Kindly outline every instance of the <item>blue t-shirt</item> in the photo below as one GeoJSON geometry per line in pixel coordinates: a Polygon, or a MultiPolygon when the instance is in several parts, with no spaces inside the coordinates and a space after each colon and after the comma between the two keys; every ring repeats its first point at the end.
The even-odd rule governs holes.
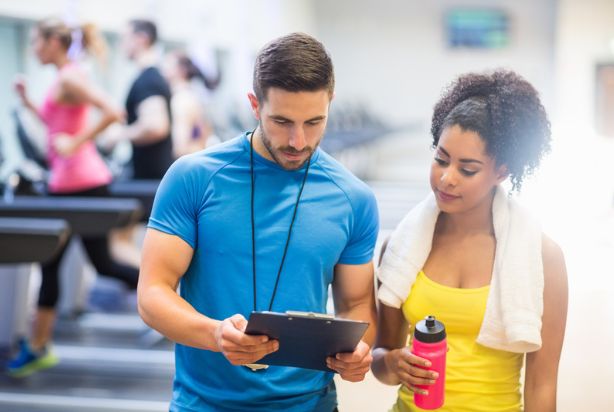
{"type": "MultiPolygon", "coordinates": [[[[158,189],[148,227],[182,238],[195,250],[192,261],[181,281],[180,295],[199,312],[211,318],[221,320],[238,313],[248,318],[253,308],[251,219],[250,214],[250,147],[247,133],[232,140],[198,153],[182,157],[169,169],[158,189]]],[[[371,261],[378,231],[378,216],[375,198],[370,189],[325,152],[317,149],[313,155],[272,310],[282,312],[288,310],[326,312],[328,293],[336,264],[363,264],[371,261]]],[[[178,411],[332,411],[337,403],[331,373],[297,368],[272,366],[265,370],[254,372],[242,366],[232,366],[222,354],[177,344],[176,349],[176,371],[171,411],[178,411]]],[[[254,151],[256,249],[257,261],[257,310],[267,310],[272,294],[296,200],[305,170],[288,171],[254,151]]]]}

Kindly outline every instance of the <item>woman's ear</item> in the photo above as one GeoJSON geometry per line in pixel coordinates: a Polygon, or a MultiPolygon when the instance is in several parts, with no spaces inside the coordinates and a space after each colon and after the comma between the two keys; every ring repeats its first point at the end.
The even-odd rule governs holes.
{"type": "Polygon", "coordinates": [[[496,172],[497,180],[497,184],[499,184],[505,180],[509,177],[509,173],[508,169],[506,165],[502,165],[497,168],[496,172]]]}

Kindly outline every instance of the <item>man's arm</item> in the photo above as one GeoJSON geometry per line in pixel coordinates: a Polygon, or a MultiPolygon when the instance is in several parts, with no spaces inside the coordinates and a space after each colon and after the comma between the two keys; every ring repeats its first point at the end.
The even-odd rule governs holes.
{"type": "Polygon", "coordinates": [[[335,276],[332,285],[332,289],[336,315],[343,318],[358,320],[369,322],[369,326],[363,339],[367,344],[372,345],[375,339],[375,335],[377,320],[377,315],[375,303],[374,286],[374,275],[373,262],[359,265],[352,265],[338,264],[335,268],[335,276]]]}
{"type": "Polygon", "coordinates": [[[176,293],[179,282],[189,265],[193,255],[193,249],[181,238],[148,228],[144,241],[138,288],[138,309],[141,316],[147,324],[172,340],[185,345],[210,350],[216,350],[214,331],[220,323],[199,313],[186,301],[176,293]]]}
{"type": "Polygon", "coordinates": [[[343,318],[366,321],[370,323],[363,339],[359,343],[353,353],[341,353],[327,359],[328,367],[338,372],[342,379],[354,382],[363,380],[370,367],[372,359],[370,350],[370,346],[374,340],[376,328],[376,312],[373,282],[374,278],[373,263],[359,265],[348,265],[340,264],[335,267],[335,279],[332,286],[336,315],[343,318]]]}
{"type": "Polygon", "coordinates": [[[566,269],[563,254],[558,245],[544,236],[543,241],[544,289],[544,309],[542,319],[542,346],[538,351],[527,354],[524,391],[525,405],[525,412],[532,412],[537,411],[550,412],[556,411],[556,394],[558,369],[565,330],[568,300],[568,290],[566,269]]]}
{"type": "Polygon", "coordinates": [[[189,346],[223,353],[231,363],[235,365],[253,363],[277,349],[278,341],[270,340],[265,336],[252,336],[244,334],[247,321],[240,315],[235,315],[222,321],[212,319],[198,312],[189,303],[175,292],[181,278],[189,267],[193,254],[191,246],[179,237],[161,232],[154,229],[148,229],[144,241],[138,289],[138,312],[146,323],[173,341],[189,346]]]}
{"type": "Polygon", "coordinates": [[[170,133],[171,124],[165,99],[161,96],[151,96],[142,101],[137,108],[137,120],[132,124],[125,127],[121,134],[121,138],[131,140],[135,145],[149,144],[154,143],[163,139],[170,133]]]}

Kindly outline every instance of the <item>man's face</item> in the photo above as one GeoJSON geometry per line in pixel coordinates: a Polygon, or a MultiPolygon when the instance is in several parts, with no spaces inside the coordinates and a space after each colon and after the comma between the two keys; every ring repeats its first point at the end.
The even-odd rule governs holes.
{"type": "Polygon", "coordinates": [[[135,59],[138,53],[139,47],[139,39],[137,33],[135,33],[131,25],[127,25],[124,29],[122,33],[121,42],[121,46],[123,51],[128,58],[128,59],[133,60],[135,59]]]}
{"type": "MultiPolygon", "coordinates": [[[[278,88],[271,88],[267,91],[266,98],[263,102],[259,102],[254,94],[249,95],[250,102],[256,118],[259,122],[259,133],[255,138],[260,139],[266,151],[263,155],[287,170],[295,170],[302,167],[320,143],[325,131],[331,99],[328,90],[291,92],[278,88]]],[[[254,143],[257,150],[258,144],[254,143]]]]}

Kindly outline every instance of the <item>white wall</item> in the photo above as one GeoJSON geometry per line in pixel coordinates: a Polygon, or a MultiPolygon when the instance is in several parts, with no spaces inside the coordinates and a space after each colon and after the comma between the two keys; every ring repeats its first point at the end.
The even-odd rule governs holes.
{"type": "MultiPolygon", "coordinates": [[[[0,4],[0,16],[36,20],[50,16],[59,16],[69,21],[86,22],[93,22],[104,31],[119,33],[130,18],[138,17],[151,19],[158,24],[160,36],[167,40],[183,43],[197,47],[210,47],[230,50],[230,64],[235,70],[230,76],[236,89],[244,93],[243,89],[251,87],[250,83],[252,58],[256,51],[268,41],[287,32],[299,30],[312,33],[314,27],[310,4],[306,1],[298,0],[289,2],[281,0],[226,0],[222,2],[213,0],[27,0],[3,0],[0,4]]],[[[114,73],[114,78],[121,77],[121,73],[114,73]]]]}
{"type": "MultiPolygon", "coordinates": [[[[614,139],[600,136],[595,129],[596,67],[597,63],[614,62],[614,52],[612,43],[614,39],[614,2],[610,0],[559,0],[557,8],[555,54],[555,70],[553,79],[555,88],[554,108],[551,112],[553,131],[553,151],[542,168],[543,172],[534,189],[536,196],[547,194],[540,203],[545,220],[558,218],[562,215],[580,214],[584,216],[610,214],[614,197],[614,180],[612,176],[611,165],[614,154],[614,139]]],[[[570,230],[566,225],[553,226],[553,232],[570,230]]],[[[531,193],[532,188],[528,187],[527,195],[531,193]]]]}
{"type": "Polygon", "coordinates": [[[594,130],[595,77],[596,73],[595,66],[598,62],[614,62],[614,0],[559,0],[556,36],[556,53],[555,58],[557,70],[555,79],[556,87],[557,116],[562,127],[569,128],[586,133],[587,129],[594,130]]]}
{"type": "Polygon", "coordinates": [[[337,77],[337,97],[341,100],[367,100],[375,110],[394,122],[403,123],[416,120],[429,123],[432,108],[445,84],[462,72],[503,67],[514,69],[533,83],[542,94],[547,105],[551,105],[553,84],[552,79],[553,66],[554,0],[518,0],[514,1],[492,0],[456,0],[434,1],[410,0],[335,0],[313,0],[317,31],[333,56],[337,77]],[[487,51],[451,50],[447,48],[444,29],[444,12],[451,6],[474,6],[505,9],[511,18],[511,44],[506,49],[487,51]]]}

